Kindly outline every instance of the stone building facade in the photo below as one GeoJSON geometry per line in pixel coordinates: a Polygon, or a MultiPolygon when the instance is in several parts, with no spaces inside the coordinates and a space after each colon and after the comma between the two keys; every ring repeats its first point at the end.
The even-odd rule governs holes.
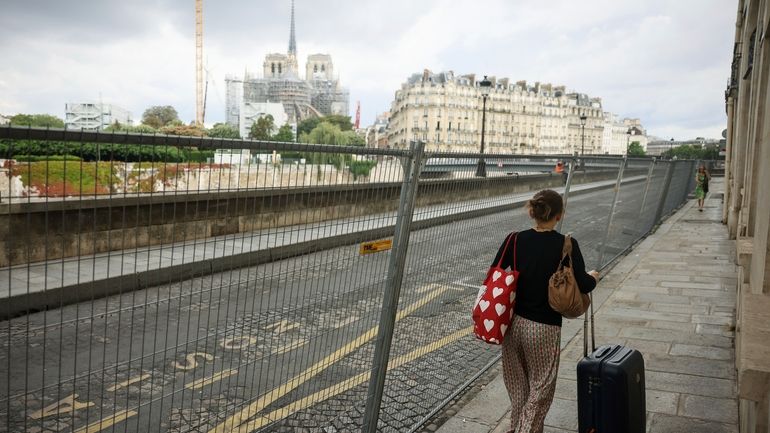
{"type": "Polygon", "coordinates": [[[605,122],[604,124],[602,146],[602,153],[609,155],[624,155],[627,151],[628,146],[633,142],[637,142],[646,151],[647,149],[648,139],[645,131],[639,119],[623,118],[613,113],[605,112],[604,117],[605,122]]]}
{"type": "Polygon", "coordinates": [[[770,112],[767,103],[767,89],[770,82],[770,42],[766,39],[770,12],[770,0],[739,0],[731,74],[726,92],[727,132],[724,209],[723,217],[728,226],[731,237],[736,240],[736,261],[738,265],[736,342],[735,342],[739,405],[740,432],[768,432],[770,415],[770,321],[770,201],[767,196],[770,189],[770,112]]]}
{"type": "Polygon", "coordinates": [[[580,153],[582,147],[585,154],[601,154],[603,136],[604,120],[601,99],[577,93],[567,93],[565,87],[539,83],[529,84],[524,81],[513,82],[506,78],[490,77],[491,87],[485,90],[478,83],[482,80],[473,74],[455,75],[452,71],[437,73],[426,70],[420,74],[413,74],[395,94],[391,107],[391,116],[388,135],[388,145],[393,148],[406,148],[413,139],[424,140],[429,151],[478,152],[480,148],[483,98],[482,91],[488,91],[486,112],[485,153],[516,154],[567,154],[580,153]],[[585,128],[581,127],[580,118],[583,114],[587,118],[585,128]]]}

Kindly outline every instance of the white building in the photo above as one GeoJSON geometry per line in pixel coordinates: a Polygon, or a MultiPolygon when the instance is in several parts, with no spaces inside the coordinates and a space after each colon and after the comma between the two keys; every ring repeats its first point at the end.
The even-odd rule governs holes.
{"type": "Polygon", "coordinates": [[[624,155],[629,145],[634,142],[638,142],[646,152],[648,140],[645,129],[643,128],[639,119],[622,118],[614,113],[604,112],[604,127],[602,139],[602,146],[601,153],[611,155],[624,155]]]}
{"type": "Polygon", "coordinates": [[[10,124],[10,122],[11,118],[9,117],[3,116],[1,113],[0,116],[0,125],[6,125],[10,124]]]}
{"type": "Polygon", "coordinates": [[[437,73],[426,70],[421,74],[413,74],[396,92],[390,109],[391,116],[388,131],[388,146],[395,148],[406,148],[411,139],[425,140],[430,151],[446,151],[479,152],[482,123],[485,112],[485,152],[508,154],[595,154],[600,152],[603,132],[603,115],[601,99],[578,93],[567,93],[565,87],[539,83],[529,84],[525,81],[512,82],[506,78],[489,77],[489,87],[482,88],[481,82],[475,74],[455,75],[452,71],[437,73]],[[488,94],[484,111],[483,95],[488,94]],[[585,125],[581,121],[581,117],[585,118],[585,125]]]}
{"type": "Polygon", "coordinates": [[[132,115],[128,110],[113,104],[91,103],[67,103],[65,106],[65,128],[92,131],[102,130],[107,127],[117,122],[124,125],[133,125],[133,119],[132,115]]]}
{"type": "Polygon", "coordinates": [[[249,149],[216,149],[214,152],[214,164],[248,165],[251,161],[251,154],[249,149]]]}
{"type": "Polygon", "coordinates": [[[270,114],[273,118],[275,127],[271,134],[275,134],[279,128],[288,122],[288,116],[285,111],[282,103],[269,103],[243,102],[239,114],[240,137],[247,138],[252,125],[259,119],[270,114]]]}

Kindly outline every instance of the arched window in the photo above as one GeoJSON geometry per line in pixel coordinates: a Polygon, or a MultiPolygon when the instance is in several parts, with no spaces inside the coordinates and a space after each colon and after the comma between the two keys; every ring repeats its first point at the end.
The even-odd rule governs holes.
{"type": "Polygon", "coordinates": [[[273,64],[272,62],[271,67],[271,71],[274,75],[275,73],[276,67],[274,62],[273,64]]]}
{"type": "Polygon", "coordinates": [[[318,71],[318,66],[316,63],[314,66],[314,73],[317,73],[318,71]]]}

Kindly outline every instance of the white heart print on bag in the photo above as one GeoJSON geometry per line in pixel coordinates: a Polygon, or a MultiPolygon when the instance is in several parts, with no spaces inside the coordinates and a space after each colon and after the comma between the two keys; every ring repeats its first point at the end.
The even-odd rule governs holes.
{"type": "Polygon", "coordinates": [[[506,305],[500,304],[499,303],[495,305],[495,311],[496,311],[498,316],[502,316],[503,314],[507,309],[506,305]]]}
{"type": "Polygon", "coordinates": [[[483,323],[488,333],[494,326],[494,321],[489,319],[485,319],[483,323]]]}
{"type": "Polygon", "coordinates": [[[508,275],[507,277],[506,275],[505,282],[507,286],[509,286],[513,283],[514,279],[514,276],[512,275],[508,275]]]}
{"type": "Polygon", "coordinates": [[[494,299],[495,298],[496,298],[502,294],[504,290],[501,288],[494,288],[492,294],[494,299]]]}
{"type": "Polygon", "coordinates": [[[493,282],[496,282],[502,275],[502,273],[498,271],[495,271],[493,274],[493,282]]]}
{"type": "Polygon", "coordinates": [[[478,305],[479,305],[481,311],[484,312],[489,307],[490,303],[490,302],[485,300],[481,300],[478,305]]]}

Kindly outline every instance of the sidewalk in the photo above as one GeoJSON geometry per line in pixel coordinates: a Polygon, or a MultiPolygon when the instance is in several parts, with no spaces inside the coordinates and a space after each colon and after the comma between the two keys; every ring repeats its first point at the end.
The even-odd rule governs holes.
{"type": "MultiPolygon", "coordinates": [[[[738,432],[738,414],[734,360],[734,321],[736,270],[732,260],[734,243],[728,239],[727,230],[721,223],[721,196],[723,184],[714,186],[703,213],[699,212],[693,199],[640,244],[602,279],[594,294],[597,345],[617,343],[636,348],[643,353],[646,367],[647,431],[651,433],[705,433],[738,432]]],[[[562,331],[562,352],[555,399],[546,420],[545,433],[577,432],[576,365],[583,354],[582,320],[566,321],[562,331]]],[[[510,403],[498,364],[495,378],[481,392],[438,428],[438,433],[501,433],[510,428],[510,403]]]]}

